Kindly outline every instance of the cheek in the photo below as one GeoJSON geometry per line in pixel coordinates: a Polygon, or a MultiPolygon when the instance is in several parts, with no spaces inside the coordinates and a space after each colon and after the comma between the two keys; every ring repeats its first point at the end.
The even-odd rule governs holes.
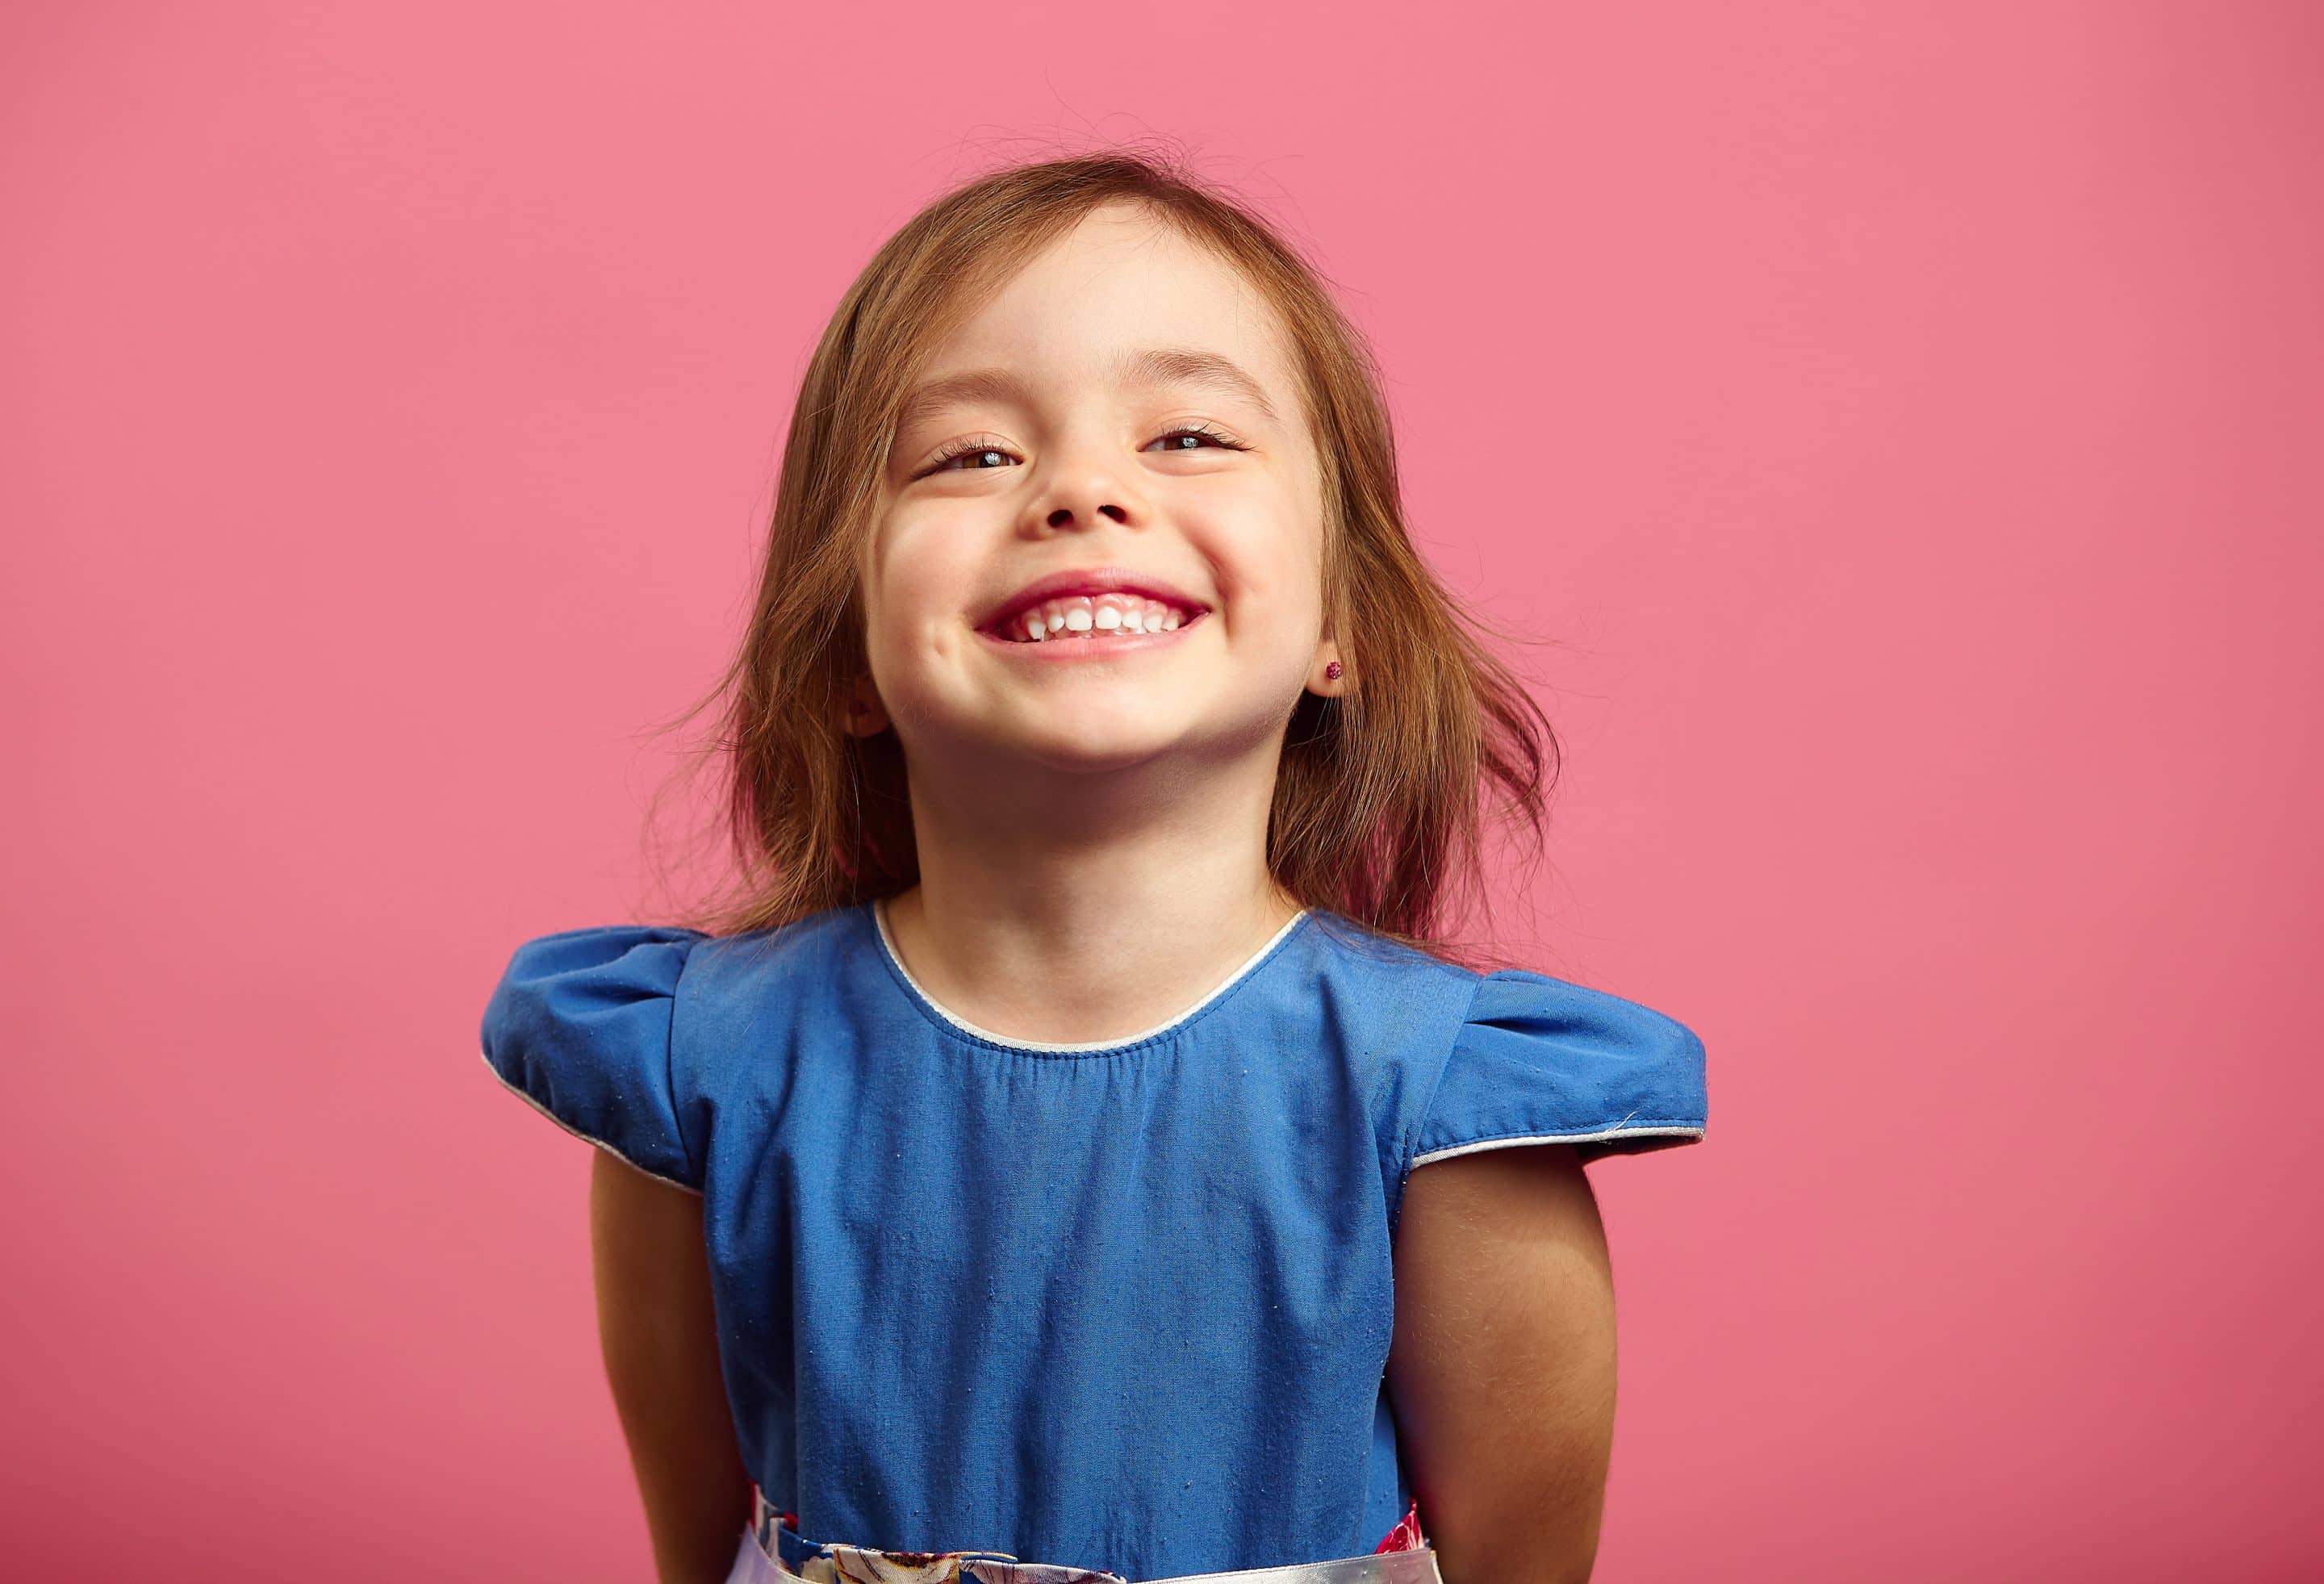
{"type": "Polygon", "coordinates": [[[1221,519],[1203,546],[1231,610],[1239,602],[1252,617],[1296,629],[1311,619],[1319,619],[1321,603],[1321,538],[1319,527],[1277,502],[1271,511],[1221,519]]]}
{"type": "Polygon", "coordinates": [[[939,531],[899,535],[872,570],[874,594],[866,606],[877,635],[872,640],[891,663],[908,668],[927,658],[954,656],[973,634],[967,622],[972,592],[977,585],[973,570],[960,549],[967,536],[939,531]]]}

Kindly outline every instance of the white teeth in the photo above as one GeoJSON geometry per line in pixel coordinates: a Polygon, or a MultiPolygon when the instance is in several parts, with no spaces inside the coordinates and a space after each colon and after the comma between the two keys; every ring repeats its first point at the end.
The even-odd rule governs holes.
{"type": "Polygon", "coordinates": [[[1028,609],[996,635],[1018,641],[1038,642],[1059,634],[1131,636],[1173,631],[1193,617],[1163,602],[1126,595],[1089,596],[1081,594],[1028,609]]]}

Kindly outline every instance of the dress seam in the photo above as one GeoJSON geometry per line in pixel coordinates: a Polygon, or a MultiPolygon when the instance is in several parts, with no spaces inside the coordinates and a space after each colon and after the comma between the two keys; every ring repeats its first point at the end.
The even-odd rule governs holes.
{"type": "Polygon", "coordinates": [[[1420,1137],[1431,1119],[1447,1071],[1489,974],[1478,974],[1460,1017],[1453,1023],[1451,1037],[1445,1045],[1425,1101],[1414,1114],[1414,1120],[1399,1139],[1399,1164],[1395,1210],[1390,1227],[1391,1239],[1401,1220],[1401,1211],[1420,1137]]]}
{"type": "Polygon", "coordinates": [[[1107,1059],[1172,1042],[1230,1003],[1313,923],[1315,912],[1308,908],[1279,932],[1274,943],[1250,960],[1232,980],[1216,989],[1208,999],[1185,1016],[1139,1039],[1090,1049],[1041,1049],[1033,1042],[1023,1045],[997,1042],[952,1022],[908,978],[885,939],[873,901],[858,905],[862,926],[871,932],[872,949],[892,981],[923,1019],[942,1033],[963,1043],[1014,1056],[1042,1060],[1107,1059]]]}

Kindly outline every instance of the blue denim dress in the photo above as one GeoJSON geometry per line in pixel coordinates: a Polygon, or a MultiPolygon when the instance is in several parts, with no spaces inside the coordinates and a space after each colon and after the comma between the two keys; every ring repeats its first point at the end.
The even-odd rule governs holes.
{"type": "Polygon", "coordinates": [[[1703,1042],[1683,1024],[1635,1002],[1526,970],[1480,974],[1396,944],[1331,912],[1305,911],[1194,1008],[1132,1038],[1075,1045],[1022,1041],[975,1027],[926,995],[898,956],[879,903],[862,903],[740,936],[636,924],[562,930],[520,945],[484,1008],[482,1055],[500,1080],[565,1128],[652,1175],[700,1195],[724,1373],[743,1461],[767,1505],[793,1515],[798,1545],[998,1555],[1145,1580],[1367,1555],[1414,1507],[1387,1386],[1396,1220],[1413,1168],[1473,1150],[1563,1141],[1589,1159],[1700,1140],[1708,1119],[1703,1042]]]}

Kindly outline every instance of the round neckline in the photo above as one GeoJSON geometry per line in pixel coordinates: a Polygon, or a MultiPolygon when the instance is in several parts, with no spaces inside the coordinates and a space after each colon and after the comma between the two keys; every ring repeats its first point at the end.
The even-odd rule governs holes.
{"type": "Polygon", "coordinates": [[[942,1005],[920,985],[903,962],[889,927],[884,898],[876,898],[862,905],[882,960],[908,999],[939,1028],[997,1048],[1038,1054],[1086,1055],[1120,1052],[1174,1034],[1214,1009],[1242,985],[1309,920],[1313,909],[1302,908],[1239,966],[1195,1002],[1159,1024],[1134,1035],[1091,1042],[1041,1042],[1010,1036],[978,1026],[942,1005]]]}

